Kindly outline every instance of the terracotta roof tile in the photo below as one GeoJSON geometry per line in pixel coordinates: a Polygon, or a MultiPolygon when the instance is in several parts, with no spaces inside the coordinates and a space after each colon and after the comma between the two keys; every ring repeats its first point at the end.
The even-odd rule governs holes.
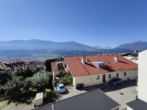
{"type": "Polygon", "coordinates": [[[65,60],[68,65],[69,69],[70,67],[70,71],[73,75],[74,73],[74,76],[78,76],[87,75],[88,73],[86,69],[84,67],[80,61],[78,57],[65,57],[65,60]]]}
{"type": "Polygon", "coordinates": [[[6,60],[1,62],[1,69],[3,67],[4,70],[11,70],[15,68],[19,68],[23,66],[28,64],[29,63],[20,59],[14,59],[12,60],[6,60]]]}
{"type": "Polygon", "coordinates": [[[68,66],[70,71],[73,76],[81,76],[91,74],[101,74],[109,72],[120,71],[126,70],[137,69],[138,67],[139,66],[135,63],[126,59],[121,56],[118,55],[117,58],[118,56],[118,60],[117,64],[114,60],[114,56],[116,55],[104,55],[102,56],[87,56],[85,57],[89,60],[86,64],[82,64],[81,61],[81,57],[65,57],[65,60],[68,66]],[[105,62],[105,67],[103,68],[98,68],[92,63],[95,61],[99,61],[99,60],[103,62],[105,62]]]}

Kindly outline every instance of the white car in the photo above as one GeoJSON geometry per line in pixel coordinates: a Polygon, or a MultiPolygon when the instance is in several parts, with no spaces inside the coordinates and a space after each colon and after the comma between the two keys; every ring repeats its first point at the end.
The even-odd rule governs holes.
{"type": "Polygon", "coordinates": [[[57,84],[57,89],[58,93],[62,93],[66,92],[66,90],[64,86],[64,84],[57,84]]]}

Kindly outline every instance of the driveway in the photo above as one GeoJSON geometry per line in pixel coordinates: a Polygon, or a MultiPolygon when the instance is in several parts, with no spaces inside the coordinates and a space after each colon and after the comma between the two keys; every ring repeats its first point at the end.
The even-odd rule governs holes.
{"type": "Polygon", "coordinates": [[[61,100],[65,99],[81,94],[92,90],[100,88],[99,89],[101,90],[115,101],[119,103],[121,105],[120,109],[121,108],[120,110],[124,109],[125,110],[126,106],[126,102],[127,103],[136,99],[137,94],[136,87],[137,87],[136,82],[135,80],[131,80],[129,81],[125,81],[123,85],[118,85],[116,86],[108,84],[103,84],[94,86],[86,87],[82,90],[77,90],[73,87],[69,86],[66,86],[67,90],[67,93],[63,94],[59,94],[59,99],[57,100],[61,100]]]}

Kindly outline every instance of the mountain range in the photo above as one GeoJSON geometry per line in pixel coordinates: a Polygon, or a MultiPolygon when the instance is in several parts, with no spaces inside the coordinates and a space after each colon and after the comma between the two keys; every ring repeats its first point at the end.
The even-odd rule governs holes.
{"type": "Polygon", "coordinates": [[[0,49],[3,50],[10,50],[27,49],[31,50],[52,49],[56,49],[60,50],[63,49],[80,50],[95,50],[99,49],[97,50],[106,49],[123,49],[138,50],[142,50],[147,49],[147,42],[145,41],[141,41],[141,40],[130,43],[122,44],[114,48],[112,48],[108,46],[104,47],[96,46],[93,47],[79,43],[73,41],[65,42],[56,42],[41,40],[35,39],[31,39],[33,40],[21,40],[5,41],[0,41],[0,49]]]}
{"type": "Polygon", "coordinates": [[[143,50],[147,49],[147,42],[145,41],[144,41],[141,40],[137,41],[130,43],[123,44],[116,47],[117,48],[125,49],[138,50],[143,50]]]}
{"type": "Polygon", "coordinates": [[[94,48],[83,44],[81,44],[73,41],[67,42],[58,42],[46,41],[34,39],[30,40],[21,40],[5,41],[0,41],[0,49],[5,50],[10,50],[25,49],[34,50],[49,49],[68,49],[81,50],[85,50],[92,49],[94,48]]]}

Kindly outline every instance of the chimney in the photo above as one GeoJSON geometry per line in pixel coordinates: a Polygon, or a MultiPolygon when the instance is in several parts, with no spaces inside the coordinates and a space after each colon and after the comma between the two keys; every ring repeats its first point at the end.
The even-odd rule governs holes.
{"type": "Polygon", "coordinates": [[[114,60],[117,64],[118,60],[118,56],[114,56],[114,60]]]}
{"type": "Polygon", "coordinates": [[[86,58],[83,56],[81,61],[83,65],[84,64],[86,63],[86,58]]]}

